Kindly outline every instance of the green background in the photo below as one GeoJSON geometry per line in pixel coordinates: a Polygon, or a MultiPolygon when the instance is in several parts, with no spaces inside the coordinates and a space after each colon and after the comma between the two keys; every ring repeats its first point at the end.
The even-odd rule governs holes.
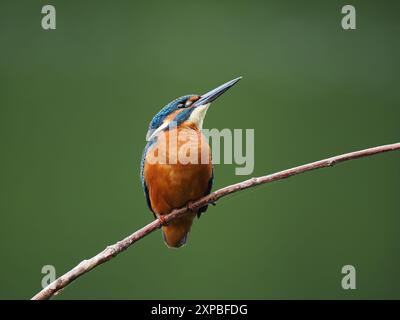
{"type": "MultiPolygon", "coordinates": [[[[255,177],[341,153],[399,141],[400,97],[399,82],[400,58],[400,3],[393,1],[350,1],[357,9],[357,31],[344,31],[341,27],[341,9],[348,1],[111,1],[0,1],[0,298],[29,298],[40,289],[43,265],[55,265],[58,276],[152,220],[142,192],[139,177],[139,164],[148,124],[155,113],[170,100],[187,93],[202,93],[239,75],[245,78],[210,108],[205,123],[206,128],[255,128],[255,177]],[[57,30],[47,32],[41,28],[41,7],[49,2],[57,9],[57,30]]],[[[236,298],[240,299],[321,298],[400,298],[400,254],[399,153],[387,153],[298,176],[223,199],[194,224],[188,246],[178,250],[167,250],[158,231],[150,235],[113,260],[92,271],[69,286],[56,299],[147,299],[236,298]],[[341,289],[341,267],[349,263],[357,269],[357,290],[341,289]]],[[[235,165],[216,165],[214,189],[248,178],[235,175],[235,165]]]]}

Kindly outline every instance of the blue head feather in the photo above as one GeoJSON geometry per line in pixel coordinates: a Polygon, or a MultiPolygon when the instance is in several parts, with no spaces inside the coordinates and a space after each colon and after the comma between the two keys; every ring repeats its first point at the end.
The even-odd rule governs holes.
{"type": "MultiPolygon", "coordinates": [[[[186,100],[192,96],[194,95],[186,95],[176,99],[169,103],[165,106],[155,115],[151,121],[149,126],[149,130],[156,130],[163,122],[166,117],[170,114],[178,109],[178,105],[186,102],[186,100]]],[[[189,110],[188,108],[187,110],[183,110],[185,111],[189,110]]]]}

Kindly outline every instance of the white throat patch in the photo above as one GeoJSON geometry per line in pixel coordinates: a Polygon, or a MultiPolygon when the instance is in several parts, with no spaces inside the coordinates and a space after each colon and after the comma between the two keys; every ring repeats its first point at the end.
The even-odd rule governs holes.
{"type": "Polygon", "coordinates": [[[196,125],[199,130],[201,130],[203,126],[203,121],[205,117],[207,111],[210,105],[210,103],[196,107],[189,117],[188,121],[192,122],[196,125]]]}

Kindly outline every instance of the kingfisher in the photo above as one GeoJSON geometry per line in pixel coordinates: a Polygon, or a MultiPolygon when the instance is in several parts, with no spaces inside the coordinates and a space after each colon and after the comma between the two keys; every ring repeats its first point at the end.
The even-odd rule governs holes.
{"type": "MultiPolygon", "coordinates": [[[[146,138],[147,142],[143,152],[141,163],[141,180],[148,207],[153,213],[155,219],[160,218],[175,209],[180,208],[210,193],[214,178],[210,147],[202,131],[204,118],[211,103],[239,81],[243,77],[239,77],[223,84],[212,90],[202,95],[192,94],[182,96],[165,105],[154,117],[150,122],[146,138]]],[[[207,206],[198,209],[186,212],[183,216],[162,226],[162,233],[165,244],[171,248],[178,248],[186,244],[193,220],[207,210],[207,206]]]]}

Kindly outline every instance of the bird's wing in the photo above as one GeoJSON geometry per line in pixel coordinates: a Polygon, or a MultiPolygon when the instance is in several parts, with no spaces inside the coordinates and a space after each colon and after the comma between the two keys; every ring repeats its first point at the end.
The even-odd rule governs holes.
{"type": "Polygon", "coordinates": [[[152,208],[149,192],[147,185],[144,178],[144,168],[146,155],[148,150],[151,145],[150,141],[149,143],[146,144],[146,145],[143,152],[141,162],[140,174],[142,185],[143,190],[145,195],[147,204],[149,208],[153,213],[155,220],[156,218],[156,217],[155,213],[152,208]]]}
{"type": "Polygon", "coordinates": [[[153,210],[151,206],[151,204],[148,188],[146,184],[144,182],[144,186],[143,187],[146,198],[146,201],[149,208],[153,213],[153,215],[155,219],[157,218],[156,215],[153,210]]]}
{"type": "MultiPolygon", "coordinates": [[[[213,185],[214,173],[213,166],[212,168],[212,174],[210,179],[209,180],[207,189],[204,195],[205,196],[211,193],[212,185],[213,185]]],[[[197,216],[199,219],[202,213],[207,211],[208,207],[208,205],[205,206],[199,209],[198,214],[197,212],[197,216]]]]}

